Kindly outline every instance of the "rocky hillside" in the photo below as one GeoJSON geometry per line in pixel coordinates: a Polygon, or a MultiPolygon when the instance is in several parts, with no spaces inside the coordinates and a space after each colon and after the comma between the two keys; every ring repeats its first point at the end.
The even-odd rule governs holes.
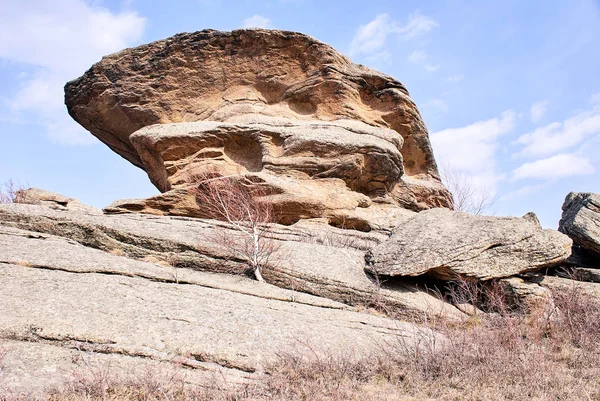
{"type": "Polygon", "coordinates": [[[553,308],[554,296],[576,283],[587,296],[600,298],[600,194],[568,194],[559,230],[542,229],[533,212],[521,218],[479,216],[453,211],[451,193],[441,184],[424,122],[404,86],[395,79],[351,62],[328,46],[300,33],[251,29],[226,32],[209,30],[177,36],[107,56],[64,88],[68,113],[110,148],[145,171],[162,194],[148,199],[119,200],[100,211],[71,198],[34,188],[20,192],[15,203],[0,204],[0,389],[13,394],[45,394],[48,388],[61,388],[81,368],[109,365],[124,375],[132,369],[162,367],[186,369],[186,382],[205,386],[219,377],[229,383],[248,383],[268,373],[279,357],[309,350],[314,355],[342,355],[350,350],[358,359],[402,344],[402,350],[427,351],[423,338],[446,345],[450,335],[429,322],[437,319],[458,326],[495,313],[485,307],[486,299],[453,297],[457,284],[502,289],[507,308],[525,313],[553,308]],[[241,206],[243,217],[232,217],[241,206]]]}

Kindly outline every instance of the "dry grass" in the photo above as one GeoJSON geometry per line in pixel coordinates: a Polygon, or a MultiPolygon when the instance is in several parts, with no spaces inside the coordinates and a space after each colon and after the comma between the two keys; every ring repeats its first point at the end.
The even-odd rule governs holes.
{"type": "Polygon", "coordinates": [[[129,378],[115,377],[89,366],[83,374],[75,375],[72,383],[61,391],[51,393],[50,400],[282,400],[398,400],[407,399],[466,400],[599,400],[600,394],[600,304],[582,293],[576,286],[555,296],[553,309],[525,314],[502,301],[502,295],[494,286],[486,288],[467,286],[453,290],[459,302],[467,297],[489,312],[472,317],[459,324],[446,322],[442,319],[417,322],[435,327],[442,337],[432,335],[433,331],[422,330],[418,348],[411,345],[415,339],[403,339],[380,345],[378,353],[368,358],[358,358],[350,351],[342,355],[322,355],[306,345],[301,352],[281,355],[277,362],[270,366],[267,374],[253,384],[235,387],[213,384],[212,388],[192,387],[176,372],[151,371],[129,378]]]}

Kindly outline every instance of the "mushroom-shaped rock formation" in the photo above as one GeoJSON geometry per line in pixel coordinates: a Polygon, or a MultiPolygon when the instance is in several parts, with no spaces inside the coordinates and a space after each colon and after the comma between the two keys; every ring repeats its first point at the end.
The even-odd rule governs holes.
{"type": "Polygon", "coordinates": [[[208,171],[221,175],[250,174],[273,190],[279,222],[288,224],[304,218],[325,218],[331,224],[363,229],[392,227],[402,209],[418,211],[435,207],[452,207],[451,195],[441,183],[425,126],[414,103],[403,85],[391,77],[353,63],[330,47],[304,34],[276,30],[244,29],[230,32],[209,30],[183,34],[104,57],[83,75],[65,85],[65,101],[71,116],[117,153],[147,172],[154,185],[162,192],[176,192],[153,198],[151,208],[145,200],[122,202],[120,212],[127,210],[166,214],[171,210],[193,215],[190,208],[171,206],[185,201],[186,177],[208,171]]]}

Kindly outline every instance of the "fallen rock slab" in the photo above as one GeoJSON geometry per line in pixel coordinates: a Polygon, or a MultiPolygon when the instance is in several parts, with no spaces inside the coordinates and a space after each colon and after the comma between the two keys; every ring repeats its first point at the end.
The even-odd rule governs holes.
{"type": "Polygon", "coordinates": [[[460,276],[480,280],[486,280],[513,276],[525,272],[534,271],[560,264],[570,255],[572,242],[568,237],[554,230],[543,230],[533,218],[522,218],[479,216],[443,209],[432,209],[419,213],[402,223],[389,239],[373,248],[367,255],[367,270],[376,274],[388,276],[420,276],[425,274],[441,280],[453,280],[460,276]]]}

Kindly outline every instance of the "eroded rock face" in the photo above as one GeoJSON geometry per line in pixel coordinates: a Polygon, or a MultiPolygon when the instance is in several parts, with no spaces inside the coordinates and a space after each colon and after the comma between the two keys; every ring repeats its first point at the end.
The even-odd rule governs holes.
{"type": "Polygon", "coordinates": [[[162,193],[184,187],[186,173],[211,168],[221,174],[256,174],[277,191],[282,223],[289,223],[302,218],[326,217],[333,220],[364,220],[366,226],[388,219],[389,207],[418,210],[434,207],[452,207],[451,195],[440,182],[426,128],[414,103],[401,83],[390,77],[353,63],[330,47],[306,35],[290,32],[251,29],[223,32],[209,30],[179,35],[105,57],[79,78],[65,86],[67,108],[72,117],[120,155],[147,172],[151,180],[162,193]],[[296,213],[299,204],[306,207],[296,213]]]}
{"type": "Polygon", "coordinates": [[[479,216],[442,209],[432,209],[417,214],[410,219],[402,223],[390,238],[378,245],[367,255],[368,269],[377,274],[393,276],[418,276],[426,274],[442,280],[452,280],[459,276],[481,280],[507,277],[560,264],[570,255],[572,242],[568,237],[555,230],[542,229],[537,221],[529,216],[522,218],[479,216]]]}
{"type": "Polygon", "coordinates": [[[589,255],[586,259],[597,259],[600,267],[600,195],[592,193],[576,193],[572,192],[568,194],[562,207],[563,213],[559,225],[559,230],[572,238],[575,244],[583,249],[589,255]]]}

